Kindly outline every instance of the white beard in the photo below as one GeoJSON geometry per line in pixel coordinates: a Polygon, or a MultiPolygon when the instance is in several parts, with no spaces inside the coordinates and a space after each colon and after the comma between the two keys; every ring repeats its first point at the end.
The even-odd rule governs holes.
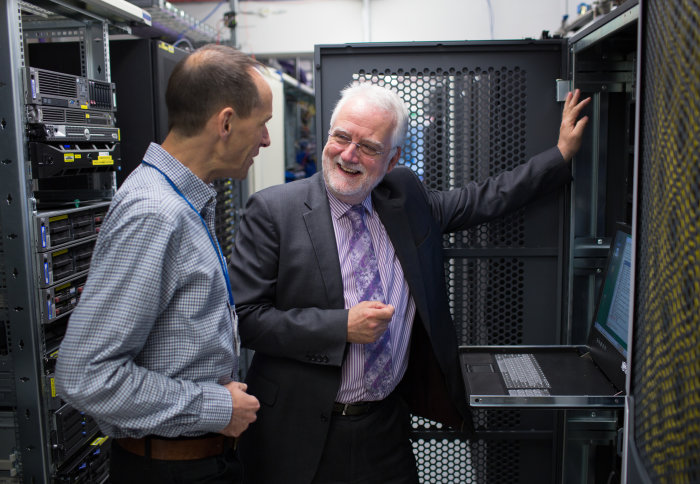
{"type": "Polygon", "coordinates": [[[352,168],[347,167],[338,154],[332,161],[324,155],[323,160],[323,175],[328,189],[334,196],[340,200],[351,204],[360,203],[377,185],[381,181],[381,177],[376,180],[369,179],[363,166],[354,164],[352,168]],[[353,175],[359,177],[355,180],[349,180],[341,174],[337,173],[338,165],[360,173],[362,175],[353,175]]]}

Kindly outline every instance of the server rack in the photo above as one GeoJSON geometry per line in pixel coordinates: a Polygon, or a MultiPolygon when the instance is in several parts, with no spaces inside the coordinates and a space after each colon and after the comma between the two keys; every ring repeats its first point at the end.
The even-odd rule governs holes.
{"type": "Polygon", "coordinates": [[[131,22],[148,22],[148,16],[128,2],[92,0],[88,10],[79,2],[23,2],[11,0],[3,3],[0,12],[0,34],[2,44],[0,82],[0,220],[1,224],[0,267],[0,434],[1,438],[0,475],[1,482],[103,482],[107,475],[107,445],[92,419],[63,402],[54,390],[53,373],[59,344],[66,329],[68,316],[78,302],[99,228],[116,187],[115,174],[120,164],[120,137],[114,116],[116,98],[110,72],[109,53],[109,31],[129,32],[131,22]]]}
{"type": "MultiPolygon", "coordinates": [[[[167,6],[168,25],[151,21],[151,12],[163,17],[162,8],[155,4],[143,9],[123,0],[7,0],[0,11],[0,43],[6,47],[0,54],[0,61],[5,68],[0,73],[0,269],[0,482],[103,482],[107,479],[109,444],[90,417],[65,404],[55,390],[53,376],[59,345],[87,278],[92,249],[112,197],[120,183],[138,163],[149,141],[161,142],[167,132],[167,115],[163,101],[167,80],[176,62],[188,53],[151,37],[166,35],[174,29],[184,32],[180,37],[191,49],[215,38],[201,29],[191,29],[193,20],[172,6],[167,6]],[[145,77],[141,86],[131,83],[134,71],[145,77]],[[132,95],[121,97],[117,78],[132,95]],[[111,59],[113,46],[117,59],[111,59]]],[[[233,180],[217,180],[217,236],[225,253],[229,255],[245,195],[244,184],[233,180]]]]}
{"type": "MultiPolygon", "coordinates": [[[[634,154],[639,141],[635,134],[636,111],[640,90],[637,76],[640,65],[641,44],[637,41],[640,29],[640,2],[628,0],[607,15],[600,18],[568,39],[572,85],[592,98],[588,127],[584,135],[583,145],[572,166],[574,179],[570,201],[572,208],[571,217],[568,289],[569,311],[565,320],[572,341],[581,341],[589,331],[595,307],[595,295],[599,293],[601,265],[605,258],[609,242],[619,223],[633,226],[634,185],[636,178],[634,154]]],[[[598,411],[594,419],[584,412],[568,411],[567,422],[582,421],[578,426],[567,426],[564,443],[569,455],[585,457],[595,466],[588,468],[580,464],[577,478],[582,482],[622,482],[622,443],[625,431],[623,409],[602,414],[598,411]]]]}

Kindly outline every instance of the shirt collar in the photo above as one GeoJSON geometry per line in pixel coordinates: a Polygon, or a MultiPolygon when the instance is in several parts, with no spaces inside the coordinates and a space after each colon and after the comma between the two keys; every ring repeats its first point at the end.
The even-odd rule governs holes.
{"type": "MultiPolygon", "coordinates": [[[[326,192],[329,202],[331,213],[336,220],[345,215],[346,212],[351,209],[352,205],[341,201],[336,198],[326,187],[326,192]]],[[[361,203],[367,211],[369,215],[372,215],[373,207],[370,193],[361,203]]]]}
{"type": "Polygon", "coordinates": [[[145,161],[155,166],[171,179],[174,184],[194,207],[197,211],[201,212],[205,205],[216,196],[216,191],[212,185],[206,183],[198,177],[190,170],[157,143],[151,143],[144,157],[145,161]]]}

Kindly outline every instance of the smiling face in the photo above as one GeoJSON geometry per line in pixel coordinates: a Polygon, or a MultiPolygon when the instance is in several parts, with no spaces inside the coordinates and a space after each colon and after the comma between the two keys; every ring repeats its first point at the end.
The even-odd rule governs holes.
{"type": "Polygon", "coordinates": [[[331,135],[323,150],[323,174],[328,190],[338,199],[349,204],[359,204],[396,164],[400,155],[400,148],[392,149],[391,140],[395,119],[393,113],[373,106],[361,98],[355,98],[347,101],[338,113],[330,132],[343,134],[352,139],[352,142],[344,146],[334,141],[331,135]],[[379,149],[383,153],[373,156],[365,155],[355,143],[365,144],[379,149]]]}

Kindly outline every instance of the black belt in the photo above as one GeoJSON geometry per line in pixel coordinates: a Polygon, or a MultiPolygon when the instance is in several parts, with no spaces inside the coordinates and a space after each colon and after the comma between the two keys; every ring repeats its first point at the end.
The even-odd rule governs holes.
{"type": "Polygon", "coordinates": [[[351,403],[343,403],[335,402],[333,405],[333,413],[338,415],[347,416],[356,416],[363,415],[368,413],[380,405],[383,401],[375,401],[351,403]]]}

